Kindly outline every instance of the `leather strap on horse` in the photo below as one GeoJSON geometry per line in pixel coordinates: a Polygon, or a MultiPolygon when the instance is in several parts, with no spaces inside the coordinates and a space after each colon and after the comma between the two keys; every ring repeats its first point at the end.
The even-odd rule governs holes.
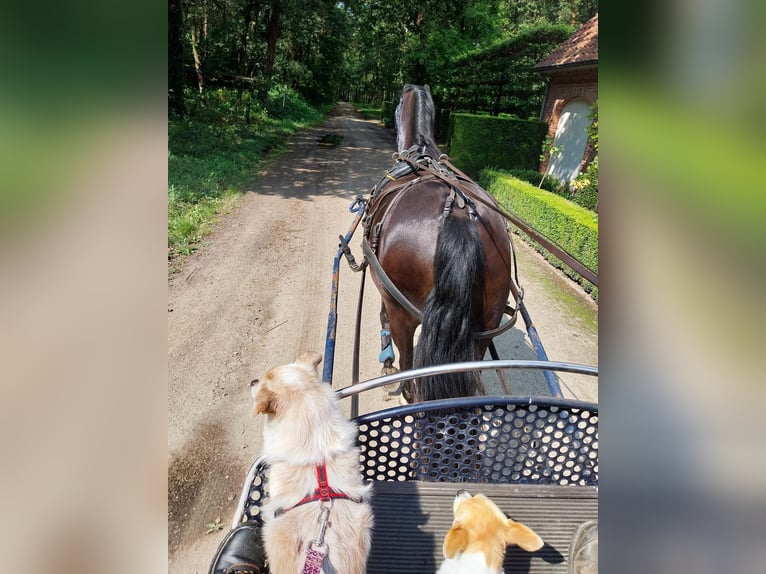
{"type": "MultiPolygon", "coordinates": [[[[397,163],[372,190],[367,206],[364,238],[362,244],[364,259],[358,266],[350,254],[347,244],[341,238],[341,246],[354,271],[362,270],[369,264],[384,287],[408,313],[422,321],[422,315],[419,309],[398,289],[385,272],[376,256],[374,247],[369,244],[370,228],[369,223],[383,204],[383,198],[396,194],[394,201],[387,206],[384,219],[395,203],[410,189],[417,183],[431,179],[440,179],[450,187],[451,192],[444,209],[443,217],[451,210],[452,201],[457,201],[460,208],[468,205],[472,218],[477,216],[472,199],[478,199],[483,204],[503,216],[498,205],[492,205],[482,200],[468,184],[475,185],[469,178],[457,170],[452,171],[429,156],[423,156],[413,159],[416,149],[412,149],[394,155],[397,163]],[[415,177],[401,181],[399,180],[413,174],[415,177]],[[458,173],[463,176],[464,181],[460,181],[458,173]]],[[[493,329],[473,333],[473,338],[481,340],[490,340],[508,330],[516,323],[523,296],[523,291],[516,280],[511,279],[511,290],[517,308],[506,305],[504,312],[511,318],[493,329]]],[[[511,247],[513,254],[515,268],[515,251],[511,240],[511,247]]]]}
{"type": "Polygon", "coordinates": [[[377,278],[381,281],[388,292],[411,314],[422,321],[422,315],[419,309],[407,299],[405,295],[399,290],[384,271],[378,259],[372,250],[368,242],[364,239],[362,242],[362,249],[366,260],[375,272],[377,278]]]}
{"type": "MultiPolygon", "coordinates": [[[[457,198],[459,207],[464,207],[468,202],[471,218],[477,218],[475,206],[469,198],[474,198],[504,218],[508,219],[492,196],[487,195],[493,202],[488,204],[483,198],[478,196],[475,190],[478,186],[462,172],[447,162],[441,163],[447,156],[443,154],[436,162],[429,156],[420,156],[414,159],[415,146],[394,156],[398,164],[388,172],[371,193],[365,226],[365,239],[369,239],[369,222],[380,208],[383,202],[383,197],[396,192],[395,202],[416,183],[438,178],[450,188],[450,195],[443,211],[443,217],[447,215],[451,209],[452,201],[457,198]],[[412,174],[415,178],[402,182],[388,176],[396,172],[401,177],[412,174]],[[396,185],[390,187],[391,181],[397,181],[396,185]],[[407,169],[396,169],[402,165],[407,169]],[[377,193],[385,187],[384,193],[377,193]]],[[[518,283],[515,247],[511,236],[509,235],[515,277],[511,280],[511,287],[517,307],[523,297],[523,292],[518,283]]],[[[391,203],[387,206],[385,218],[395,203],[391,203]]],[[[372,250],[375,251],[375,243],[372,250]]]]}
{"type": "Polygon", "coordinates": [[[471,188],[475,185],[473,180],[451,163],[447,156],[443,154],[436,163],[431,157],[428,162],[413,160],[409,155],[400,160],[407,162],[415,173],[425,171],[449,185],[459,188],[463,193],[496,212],[521,230],[566,264],[572,269],[598,288],[598,277],[596,273],[586,267],[560,246],[534,229],[526,222],[517,216],[505,211],[495,202],[491,202],[480,196],[471,188]],[[434,162],[438,165],[446,165],[449,171],[453,173],[455,177],[450,177],[445,170],[434,167],[434,162]]]}
{"type": "MultiPolygon", "coordinates": [[[[405,310],[422,322],[422,313],[396,286],[384,271],[378,259],[367,242],[362,240],[362,249],[366,260],[375,272],[377,277],[381,282],[385,288],[405,310]]],[[[509,330],[516,322],[518,315],[520,304],[517,304],[516,309],[507,304],[503,313],[510,315],[510,319],[504,323],[493,329],[474,332],[473,337],[478,340],[491,339],[509,330]]]]}
{"type": "MultiPolygon", "coordinates": [[[[560,246],[538,232],[522,219],[501,209],[498,205],[494,205],[476,194],[465,185],[461,185],[461,189],[477,201],[495,211],[523,231],[532,238],[595,286],[598,287],[598,275],[586,267],[560,246]]],[[[445,164],[463,181],[472,181],[469,177],[453,165],[445,156],[441,156],[439,161],[445,164]]],[[[443,176],[435,170],[430,170],[433,174],[451,185],[455,185],[454,181],[443,176]]]]}

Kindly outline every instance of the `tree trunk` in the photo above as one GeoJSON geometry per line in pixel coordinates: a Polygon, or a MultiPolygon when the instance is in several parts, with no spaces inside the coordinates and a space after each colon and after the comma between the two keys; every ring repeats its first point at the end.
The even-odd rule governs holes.
{"type": "Polygon", "coordinates": [[[272,0],[270,10],[271,11],[267,34],[267,46],[264,64],[264,83],[260,99],[265,100],[271,85],[271,78],[273,71],[276,53],[276,44],[281,31],[280,22],[282,10],[281,5],[279,0],[272,0]]]}
{"type": "Polygon", "coordinates": [[[251,0],[246,5],[243,12],[243,27],[240,35],[238,59],[239,63],[239,72],[241,76],[246,76],[248,71],[248,54],[247,45],[249,34],[252,24],[257,18],[257,10],[254,18],[253,16],[253,12],[255,8],[255,2],[251,0]]]}
{"type": "Polygon", "coordinates": [[[198,90],[201,95],[204,87],[204,77],[202,71],[202,63],[198,47],[198,26],[197,22],[192,22],[191,27],[191,43],[195,67],[198,83],[198,90]]]}
{"type": "MultiPolygon", "coordinates": [[[[242,96],[245,85],[245,78],[248,73],[248,63],[249,59],[247,46],[249,33],[253,19],[253,10],[255,6],[254,1],[250,0],[245,6],[243,12],[243,23],[239,40],[238,56],[239,70],[239,77],[237,81],[237,96],[238,102],[241,106],[242,100],[242,96]]],[[[248,103],[247,118],[249,124],[249,105],[248,103]]]]}
{"type": "Polygon", "coordinates": [[[186,111],[184,99],[184,79],[182,33],[183,20],[181,0],[169,0],[168,29],[168,102],[169,110],[178,117],[186,116],[186,111]]]}

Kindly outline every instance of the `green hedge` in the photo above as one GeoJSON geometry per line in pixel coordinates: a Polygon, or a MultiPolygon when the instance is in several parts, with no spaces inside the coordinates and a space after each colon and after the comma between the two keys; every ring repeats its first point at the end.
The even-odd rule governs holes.
{"type": "Polygon", "coordinates": [[[555,178],[549,175],[543,181],[543,174],[536,170],[514,169],[508,169],[507,173],[521,180],[525,181],[543,189],[569,199],[568,195],[569,191],[567,187],[555,178]],[[542,187],[540,184],[542,180],[542,187]]]}
{"type": "Polygon", "coordinates": [[[435,125],[435,134],[436,140],[439,145],[446,145],[448,141],[449,137],[450,120],[451,110],[442,108],[443,109],[437,109],[435,125]]]}
{"type": "Polygon", "coordinates": [[[496,116],[500,113],[511,113],[524,118],[537,117],[542,104],[547,82],[544,76],[534,70],[533,66],[571,36],[574,30],[567,25],[552,25],[548,23],[526,26],[504,42],[488,47],[484,45],[476,51],[453,60],[442,80],[435,83],[435,96],[449,103],[453,110],[468,110],[475,114],[478,110],[490,111],[496,116]]]}
{"type": "MultiPolygon", "coordinates": [[[[518,179],[505,172],[494,170],[485,170],[480,173],[479,183],[495,197],[504,209],[517,215],[538,231],[559,245],[588,268],[598,273],[598,215],[566,199],[518,179]]],[[[566,274],[582,284],[584,288],[594,299],[598,301],[598,289],[532,240],[533,245],[555,266],[563,270],[566,274]]]]}
{"type": "Polygon", "coordinates": [[[449,151],[452,162],[458,167],[472,177],[476,177],[483,168],[519,169],[537,169],[544,138],[548,130],[548,125],[544,122],[461,113],[453,113],[450,117],[450,132],[449,151]]]}

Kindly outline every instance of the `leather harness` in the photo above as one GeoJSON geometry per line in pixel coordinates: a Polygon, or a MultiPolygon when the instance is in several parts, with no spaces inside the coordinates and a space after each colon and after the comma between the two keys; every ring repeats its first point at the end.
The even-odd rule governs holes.
{"type": "MultiPolygon", "coordinates": [[[[371,265],[389,293],[414,317],[421,319],[420,310],[407,299],[388,277],[377,258],[377,248],[380,232],[387,217],[394,207],[416,184],[432,180],[440,180],[447,184],[450,190],[442,212],[442,218],[447,217],[451,212],[455,203],[461,208],[468,207],[470,218],[477,219],[476,202],[480,203],[508,219],[492,196],[485,198],[480,196],[477,190],[478,186],[466,175],[448,161],[447,156],[442,154],[436,162],[431,156],[416,153],[420,148],[414,145],[411,149],[393,155],[397,162],[383,177],[372,190],[366,206],[363,224],[364,232],[362,247],[365,260],[356,270],[360,270],[366,264],[371,265]],[[382,209],[386,209],[373,229],[372,223],[382,209]],[[393,200],[385,200],[393,195],[393,200]]],[[[511,316],[510,320],[493,329],[474,333],[474,339],[490,340],[508,330],[515,324],[523,292],[517,281],[512,280],[511,291],[516,303],[516,309],[506,304],[505,313],[511,316]]],[[[350,250],[341,235],[341,244],[347,257],[350,258],[350,250]]],[[[515,251],[513,257],[515,263],[515,251]]]]}

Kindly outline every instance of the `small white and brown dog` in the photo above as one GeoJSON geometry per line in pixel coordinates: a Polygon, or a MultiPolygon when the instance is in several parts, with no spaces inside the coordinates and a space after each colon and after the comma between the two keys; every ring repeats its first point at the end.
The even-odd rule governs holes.
{"type": "Polygon", "coordinates": [[[529,552],[538,551],[543,545],[543,541],[535,532],[525,525],[508,518],[492,501],[482,494],[473,496],[464,490],[459,490],[454,500],[453,507],[454,522],[444,539],[443,550],[445,560],[436,574],[502,574],[507,545],[515,544],[529,552]]]}
{"type": "Polygon", "coordinates": [[[259,381],[251,382],[251,393],[254,399],[253,413],[265,415],[262,454],[270,466],[268,484],[269,500],[263,507],[264,524],[263,533],[265,550],[271,574],[293,574],[303,571],[308,557],[315,565],[311,571],[325,573],[364,574],[370,546],[373,515],[369,500],[371,485],[363,483],[359,470],[359,452],[356,446],[357,426],[342,415],[336,395],[329,384],[320,381],[316,370],[322,355],[308,351],[291,364],[274,367],[259,381]],[[311,542],[323,537],[319,548],[311,542]],[[320,554],[309,554],[309,547],[320,554]]]}

